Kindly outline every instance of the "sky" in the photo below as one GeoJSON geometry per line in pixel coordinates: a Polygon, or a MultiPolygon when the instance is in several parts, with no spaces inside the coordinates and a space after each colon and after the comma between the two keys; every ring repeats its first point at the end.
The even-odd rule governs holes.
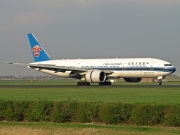
{"type": "Polygon", "coordinates": [[[117,58],[147,57],[163,59],[169,62],[177,68],[176,74],[180,74],[180,4],[180,0],[12,0],[0,0],[0,75],[13,75],[17,76],[22,75],[46,75],[22,66],[4,64],[7,62],[13,62],[28,63],[33,62],[33,58],[27,37],[27,33],[33,33],[52,59],[81,58],[117,58]]]}

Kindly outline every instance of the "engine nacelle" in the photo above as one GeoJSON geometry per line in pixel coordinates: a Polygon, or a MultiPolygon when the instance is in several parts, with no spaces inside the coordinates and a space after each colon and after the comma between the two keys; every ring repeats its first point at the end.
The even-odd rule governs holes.
{"type": "Polygon", "coordinates": [[[127,82],[139,82],[143,79],[141,78],[125,78],[123,79],[127,82]]]}
{"type": "Polygon", "coordinates": [[[106,75],[103,71],[97,70],[91,70],[87,72],[85,76],[86,81],[91,83],[92,82],[99,83],[100,82],[104,82],[106,79],[106,75]]]}

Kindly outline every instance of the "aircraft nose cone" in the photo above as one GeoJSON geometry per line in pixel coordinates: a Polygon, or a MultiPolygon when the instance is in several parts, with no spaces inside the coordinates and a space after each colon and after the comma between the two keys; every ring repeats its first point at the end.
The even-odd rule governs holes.
{"type": "Polygon", "coordinates": [[[169,69],[173,74],[176,70],[176,69],[173,65],[173,67],[169,69]]]}
{"type": "Polygon", "coordinates": [[[174,73],[176,70],[176,68],[174,66],[172,70],[174,73]]]}
{"type": "Polygon", "coordinates": [[[165,67],[165,71],[166,70],[170,72],[173,73],[177,70],[176,69],[173,65],[172,67],[165,67]]]}

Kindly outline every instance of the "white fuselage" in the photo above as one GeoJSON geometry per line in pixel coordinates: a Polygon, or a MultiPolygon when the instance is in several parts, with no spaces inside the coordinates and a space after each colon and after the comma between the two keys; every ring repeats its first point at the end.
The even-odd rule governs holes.
{"type": "MultiPolygon", "coordinates": [[[[174,72],[175,72],[175,68],[168,62],[163,60],[152,58],[117,58],[113,59],[71,59],[55,60],[51,60],[40,62],[35,62],[30,64],[44,64],[56,66],[59,66],[79,68],[91,70],[96,69],[104,71],[113,71],[112,73],[107,76],[110,78],[118,78],[116,77],[122,78],[135,77],[140,78],[165,76],[174,72]]],[[[61,72],[57,72],[49,70],[41,69],[43,70],[35,69],[45,73],[63,77],[69,77],[71,71],[61,72]]]]}

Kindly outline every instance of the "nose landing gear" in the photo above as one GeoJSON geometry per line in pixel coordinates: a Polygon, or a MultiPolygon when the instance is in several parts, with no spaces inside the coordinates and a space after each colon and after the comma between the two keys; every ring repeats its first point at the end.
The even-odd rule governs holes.
{"type": "Polygon", "coordinates": [[[163,76],[161,76],[156,79],[158,79],[157,84],[158,85],[162,85],[162,82],[163,76]]]}
{"type": "Polygon", "coordinates": [[[162,85],[162,79],[159,79],[157,83],[158,85],[162,85]]]}

